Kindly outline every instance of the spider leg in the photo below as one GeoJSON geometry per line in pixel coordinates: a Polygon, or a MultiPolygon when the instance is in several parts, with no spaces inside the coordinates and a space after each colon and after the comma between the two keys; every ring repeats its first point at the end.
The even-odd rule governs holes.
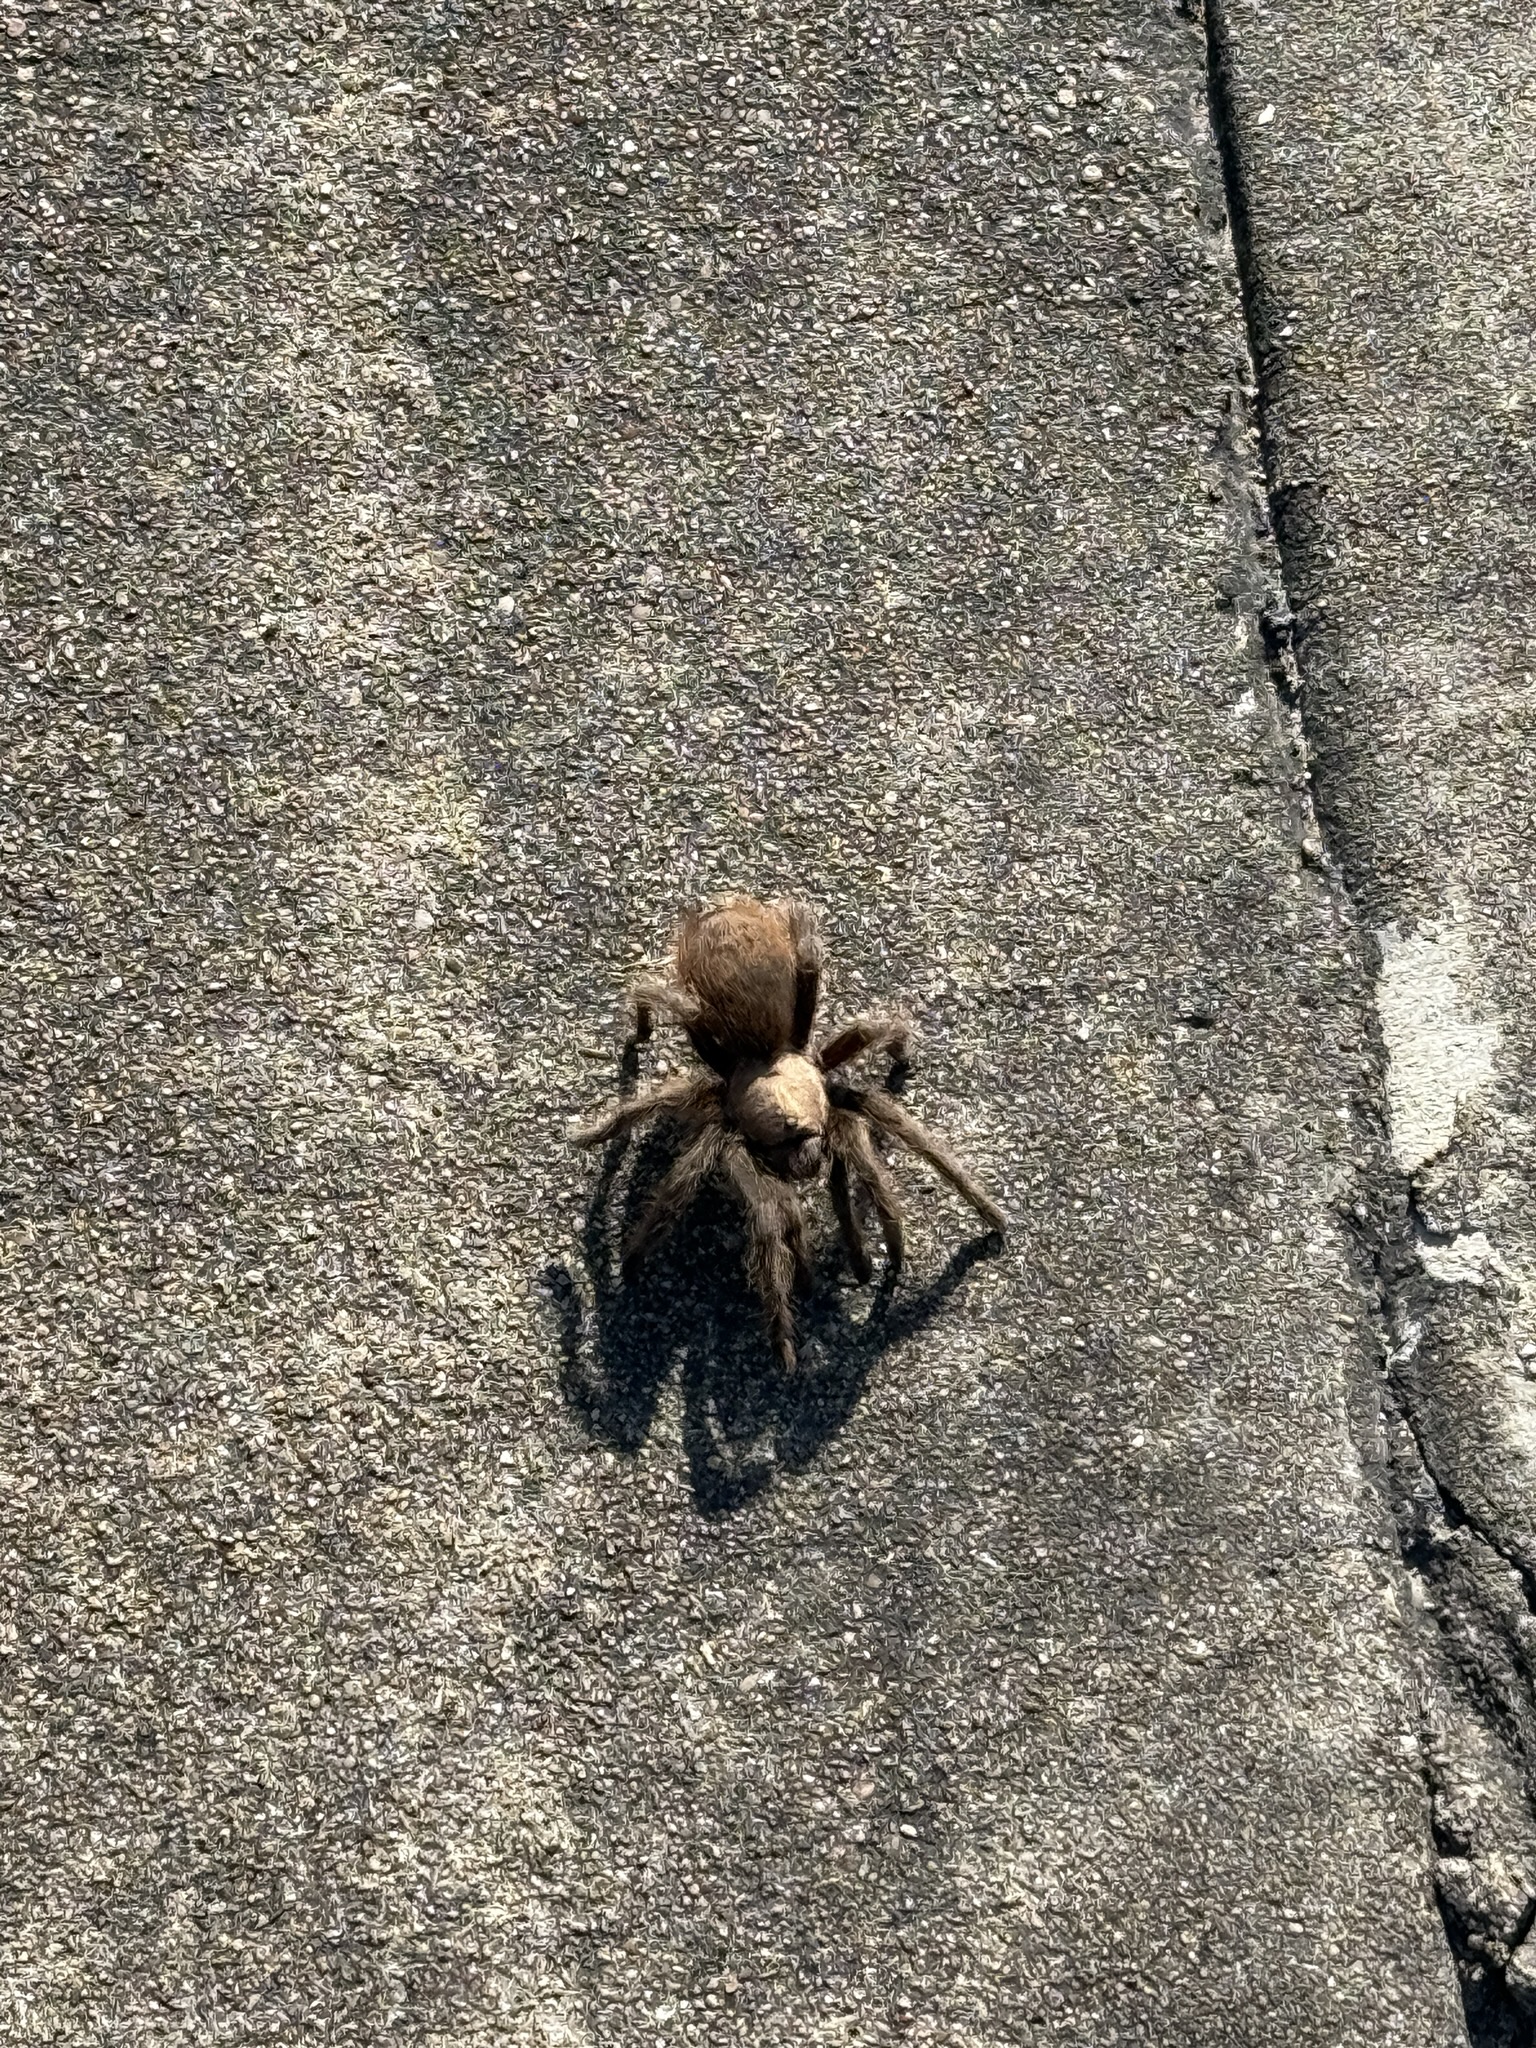
{"type": "Polygon", "coordinates": [[[631,989],[631,999],[634,1010],[636,1039],[643,1042],[651,1037],[657,1015],[669,1016],[685,1028],[697,1021],[699,1007],[695,998],[686,991],[656,976],[643,976],[631,989]]]}
{"type": "Polygon", "coordinates": [[[791,1191],[761,1172],[740,1140],[729,1143],[723,1157],[731,1183],[746,1209],[749,1231],[748,1274],[763,1304],[773,1350],[784,1372],[795,1371],[796,1358],[792,1302],[796,1263],[792,1237],[799,1219],[791,1220],[791,1209],[799,1206],[791,1191]]]}
{"type": "Polygon", "coordinates": [[[912,1038],[912,1028],[904,1018],[870,1012],[856,1017],[824,1043],[815,1057],[824,1072],[830,1072],[870,1050],[889,1050],[897,1063],[906,1061],[912,1038]]]}
{"type": "Polygon", "coordinates": [[[856,1114],[843,1113],[836,1118],[834,1143],[871,1196],[880,1222],[891,1271],[900,1270],[904,1257],[904,1233],[901,1208],[894,1179],[888,1167],[876,1151],[867,1127],[856,1114]]]}
{"type": "Polygon", "coordinates": [[[867,1283],[872,1276],[872,1267],[857,1216],[854,1209],[847,1162],[840,1154],[835,1154],[829,1178],[830,1194],[850,1266],[858,1282],[867,1283]]]}
{"type": "Polygon", "coordinates": [[[799,1196],[791,1190],[786,1190],[781,1210],[786,1239],[794,1265],[796,1286],[803,1293],[811,1292],[812,1274],[806,1241],[804,1209],[799,1196]]]}
{"type": "Polygon", "coordinates": [[[791,1048],[798,1052],[805,1050],[813,1027],[819,996],[824,953],[814,914],[809,905],[790,898],[779,905],[794,950],[796,975],[791,1048]]]}
{"type": "Polygon", "coordinates": [[[644,1211],[628,1235],[622,1255],[621,1269],[624,1279],[632,1278],[645,1256],[667,1237],[719,1163],[727,1139],[720,1124],[709,1124],[692,1139],[656,1187],[644,1211]]]}
{"type": "Polygon", "coordinates": [[[611,1105],[594,1119],[570,1132],[572,1143],[588,1149],[627,1133],[651,1115],[668,1115],[692,1122],[711,1116],[717,1105],[718,1083],[695,1074],[670,1078],[636,1095],[611,1105]]]}
{"type": "Polygon", "coordinates": [[[991,1230],[1001,1236],[1006,1232],[1006,1218],[954,1153],[882,1089],[872,1088],[861,1092],[863,1112],[874,1124],[902,1142],[946,1179],[978,1213],[991,1230]]]}

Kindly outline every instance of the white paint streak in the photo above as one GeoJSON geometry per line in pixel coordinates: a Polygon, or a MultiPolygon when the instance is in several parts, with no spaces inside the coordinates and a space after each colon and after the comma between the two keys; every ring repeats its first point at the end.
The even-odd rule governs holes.
{"type": "Polygon", "coordinates": [[[1474,978],[1475,966],[1466,929],[1450,921],[1425,925],[1405,939],[1394,924],[1377,932],[1383,958],[1375,996],[1388,1058],[1386,1081],[1394,1161],[1404,1172],[1413,1172],[1446,1150],[1454,1134],[1458,1104],[1480,1091],[1490,1080],[1500,1033],[1496,1021],[1475,1019],[1467,1009],[1465,990],[1474,978]]]}

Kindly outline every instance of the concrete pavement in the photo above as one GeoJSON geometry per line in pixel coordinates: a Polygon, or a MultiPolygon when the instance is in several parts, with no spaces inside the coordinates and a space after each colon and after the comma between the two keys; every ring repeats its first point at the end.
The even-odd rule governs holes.
{"type": "Polygon", "coordinates": [[[1319,808],[1370,937],[1390,1160],[1362,1233],[1378,1275],[1381,1333],[1394,1399],[1390,1447],[1402,1534],[1429,1624],[1433,1782],[1441,1896],[1459,1950],[1478,2039],[1526,2040],[1536,2011],[1536,1962],[1520,1954],[1536,1903],[1536,1848],[1527,1765],[1535,1726],[1528,1651],[1536,1528],[1532,1425],[1536,1412],[1536,1189],[1532,1178],[1533,814],[1536,787],[1531,418],[1536,382],[1530,319],[1536,216],[1530,185],[1536,77],[1528,20],[1518,8],[1246,6],[1210,10],[1215,67],[1242,209],[1251,320],[1319,808]]]}
{"type": "Polygon", "coordinates": [[[5,1300],[14,1362],[1,1495],[13,1588],[3,1928],[11,2031],[35,2041],[694,2041],[1447,2044],[1464,2038],[1455,1978],[1433,1898],[1412,1582],[1370,1473],[1379,1364],[1352,1228],[1381,1189],[1367,943],[1310,806],[1300,723],[1276,692],[1285,601],[1248,397],[1245,333],[1196,26],[1105,5],[969,21],[796,9],[299,14],[269,8],[17,16],[9,492],[5,1300]],[[912,1105],[953,1136],[1017,1220],[1007,1252],[982,1258],[962,1210],[912,1172],[913,1270],[877,1303],[826,1263],[797,1384],[775,1379],[744,1289],[731,1217],[702,1216],[642,1291],[615,1293],[608,1258],[632,1163],[601,1179],[562,1142],[565,1119],[615,1083],[621,983],[691,890],[798,886],[825,907],[836,1009],[901,999],[925,1031],[912,1105]]]}

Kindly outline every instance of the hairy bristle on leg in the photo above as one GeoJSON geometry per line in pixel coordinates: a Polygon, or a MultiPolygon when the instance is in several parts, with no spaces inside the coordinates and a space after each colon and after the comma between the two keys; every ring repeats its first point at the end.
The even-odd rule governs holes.
{"type": "Polygon", "coordinates": [[[697,1121],[718,1115],[720,1090],[718,1082],[695,1075],[672,1077],[635,1096],[609,1106],[594,1119],[570,1132],[571,1142],[586,1149],[625,1135],[650,1116],[669,1116],[686,1121],[697,1121]]]}
{"type": "Polygon", "coordinates": [[[845,1156],[860,1181],[868,1190],[876,1208],[892,1269],[899,1269],[904,1259],[904,1232],[901,1209],[894,1180],[887,1166],[876,1151],[868,1130],[856,1115],[850,1115],[843,1122],[845,1156]]]}
{"type": "Polygon", "coordinates": [[[790,899],[780,906],[794,952],[796,977],[791,1044],[791,1050],[805,1051],[813,1027],[818,1003],[824,954],[814,914],[807,904],[790,899]]]}
{"type": "Polygon", "coordinates": [[[789,1237],[785,1191],[760,1171],[743,1144],[738,1141],[726,1147],[725,1160],[730,1179],[746,1210],[749,1233],[748,1275],[762,1302],[775,1357],[786,1372],[794,1371],[796,1363],[793,1310],[795,1260],[789,1237]]]}
{"type": "Polygon", "coordinates": [[[724,1130],[718,1124],[705,1129],[691,1141],[656,1187],[643,1213],[627,1237],[622,1256],[622,1274],[627,1279],[633,1276],[644,1257],[668,1236],[719,1163],[727,1139],[724,1130]]]}
{"type": "Polygon", "coordinates": [[[792,1189],[785,1189],[781,1205],[781,1215],[786,1239],[793,1261],[796,1287],[802,1292],[809,1292],[812,1285],[812,1273],[807,1247],[804,1211],[799,1193],[792,1189]]]}
{"type": "Polygon", "coordinates": [[[848,1168],[841,1154],[834,1157],[829,1178],[829,1191],[851,1269],[859,1283],[867,1283],[872,1275],[872,1266],[854,1208],[848,1168]]]}
{"type": "Polygon", "coordinates": [[[952,1185],[996,1234],[1005,1235],[1007,1219],[954,1153],[890,1096],[878,1089],[862,1090],[864,1111],[872,1123],[899,1140],[930,1165],[952,1185]]]}
{"type": "Polygon", "coordinates": [[[647,975],[636,982],[630,991],[635,1018],[635,1032],[638,1039],[645,1040],[651,1036],[657,1015],[666,1016],[685,1028],[697,1022],[699,1005],[690,993],[659,977],[647,975]]]}
{"type": "Polygon", "coordinates": [[[823,1072],[830,1072],[870,1050],[888,1050],[897,1062],[906,1061],[913,1034],[907,1020],[888,1015],[870,1014],[858,1016],[827,1040],[815,1056],[823,1072]]]}

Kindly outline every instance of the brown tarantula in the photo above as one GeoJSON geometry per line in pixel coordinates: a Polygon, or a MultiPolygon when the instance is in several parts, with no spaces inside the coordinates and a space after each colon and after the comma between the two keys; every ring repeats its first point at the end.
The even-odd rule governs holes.
{"type": "Polygon", "coordinates": [[[892,1272],[904,1255],[902,1220],[893,1176],[873,1141],[875,1132],[902,1142],[950,1182],[996,1234],[1004,1232],[1004,1216],[958,1160],[885,1090],[825,1078],[864,1052],[883,1050],[904,1060],[910,1027],[892,1015],[860,1015],[809,1052],[824,957],[812,912],[800,901],[765,903],[739,895],[685,914],[675,941],[672,980],[646,978],[633,990],[637,1040],[649,1038],[658,1011],[679,1022],[707,1070],[670,1078],[616,1104],[572,1135],[588,1148],[628,1133],[648,1116],[667,1116],[682,1126],[686,1142],[626,1240],[621,1268],[628,1279],[712,1177],[720,1176],[743,1203],[749,1223],[749,1274],[763,1301],[775,1354],[786,1371],[795,1368],[792,1288],[809,1280],[801,1195],[830,1161],[829,1188],[851,1267],[861,1282],[872,1273],[854,1203],[854,1184],[866,1189],[879,1219],[892,1272]]]}

